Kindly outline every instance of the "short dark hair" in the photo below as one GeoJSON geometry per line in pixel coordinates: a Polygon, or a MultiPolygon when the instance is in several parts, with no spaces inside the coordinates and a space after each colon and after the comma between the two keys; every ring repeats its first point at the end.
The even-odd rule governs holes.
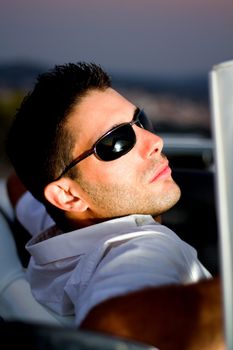
{"type": "Polygon", "coordinates": [[[65,126],[73,107],[92,89],[104,90],[111,86],[111,80],[109,76],[100,66],[93,63],[78,62],[61,65],[57,65],[51,70],[38,76],[34,89],[25,97],[15,116],[7,138],[6,147],[6,151],[13,166],[20,179],[27,189],[39,200],[44,202],[44,189],[46,185],[55,179],[72,159],[72,150],[75,142],[65,126]]]}

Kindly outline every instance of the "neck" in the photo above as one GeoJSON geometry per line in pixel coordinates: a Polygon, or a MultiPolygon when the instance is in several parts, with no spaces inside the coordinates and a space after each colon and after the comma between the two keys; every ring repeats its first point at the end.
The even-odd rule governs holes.
{"type": "Polygon", "coordinates": [[[154,219],[154,220],[159,223],[162,224],[162,216],[160,215],[152,218],[154,219]]]}
{"type": "MultiPolygon", "coordinates": [[[[79,229],[97,224],[103,222],[115,219],[118,217],[101,218],[97,218],[83,217],[79,215],[77,218],[77,216],[69,215],[72,213],[68,213],[68,217],[66,214],[61,220],[61,216],[59,216],[59,221],[55,220],[60,228],[63,232],[67,232],[79,229]]],[[[160,214],[159,216],[152,217],[155,221],[161,224],[162,222],[162,217],[160,214]]]]}

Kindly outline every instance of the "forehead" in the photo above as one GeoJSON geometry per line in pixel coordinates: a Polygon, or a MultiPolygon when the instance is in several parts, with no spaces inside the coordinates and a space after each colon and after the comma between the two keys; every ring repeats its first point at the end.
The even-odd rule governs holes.
{"type": "Polygon", "coordinates": [[[131,120],[135,107],[134,105],[123,96],[115,90],[111,88],[107,88],[106,90],[92,90],[79,101],[77,105],[73,109],[72,113],[70,114],[67,126],[69,130],[72,134],[81,134],[83,139],[93,137],[90,135],[97,135],[102,132],[106,131],[114,125],[131,120]]]}

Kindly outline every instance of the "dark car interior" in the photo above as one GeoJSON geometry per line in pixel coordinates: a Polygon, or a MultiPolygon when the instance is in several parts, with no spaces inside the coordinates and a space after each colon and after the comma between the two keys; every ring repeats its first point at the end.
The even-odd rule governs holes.
{"type": "Polygon", "coordinates": [[[174,169],[173,176],[176,181],[180,186],[182,191],[181,198],[174,208],[173,208],[163,216],[163,223],[169,227],[179,235],[182,239],[196,248],[200,260],[213,275],[217,275],[219,271],[218,232],[217,225],[216,210],[214,188],[214,176],[213,172],[200,169],[174,169]]]}

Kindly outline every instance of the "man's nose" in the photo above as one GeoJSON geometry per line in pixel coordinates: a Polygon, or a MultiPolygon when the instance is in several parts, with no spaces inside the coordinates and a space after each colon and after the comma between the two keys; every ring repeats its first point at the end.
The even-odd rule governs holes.
{"type": "Polygon", "coordinates": [[[147,158],[153,157],[157,155],[160,155],[162,151],[164,143],[162,138],[156,134],[146,130],[140,128],[140,130],[137,130],[138,135],[137,136],[137,143],[138,141],[140,147],[139,147],[141,154],[142,157],[147,158]]]}

